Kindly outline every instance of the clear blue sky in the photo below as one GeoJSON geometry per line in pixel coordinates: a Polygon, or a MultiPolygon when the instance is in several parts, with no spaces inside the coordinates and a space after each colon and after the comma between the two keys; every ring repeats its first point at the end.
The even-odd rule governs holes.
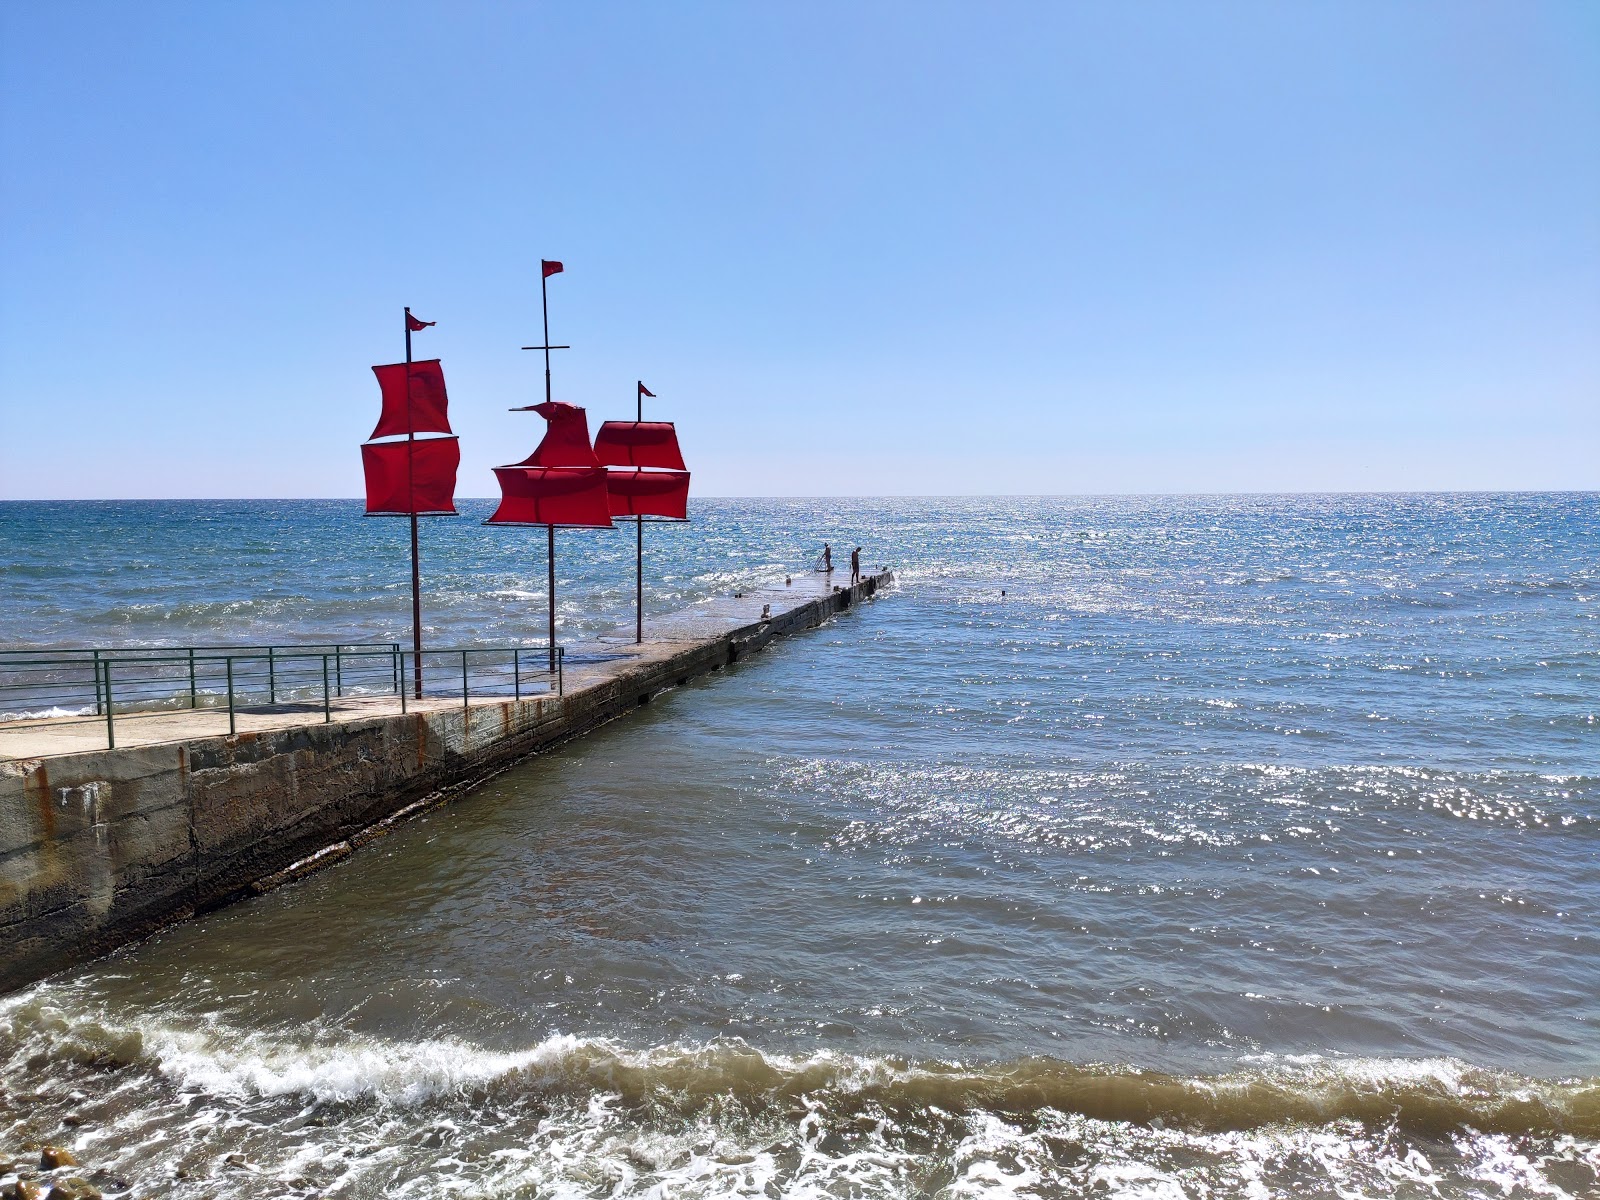
{"type": "Polygon", "coordinates": [[[537,354],[539,257],[568,264],[552,284],[557,394],[601,417],[628,415],[636,377],[660,394],[648,413],[677,420],[700,494],[1037,493],[1600,487],[1600,4],[1535,2],[1053,3],[93,3],[10,0],[0,6],[0,497],[356,496],[361,442],[378,408],[369,364],[401,358],[400,306],[437,321],[417,349],[443,358],[464,453],[460,495],[491,494],[490,465],[524,456],[541,423],[505,409],[540,397],[537,354]]]}

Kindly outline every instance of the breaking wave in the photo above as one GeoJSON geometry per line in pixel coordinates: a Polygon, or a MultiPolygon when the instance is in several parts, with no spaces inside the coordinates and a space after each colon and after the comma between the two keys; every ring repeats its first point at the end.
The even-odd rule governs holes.
{"type": "MultiPolygon", "coordinates": [[[[754,1188],[775,1195],[1089,1195],[1114,1193],[1173,1198],[1217,1191],[1265,1196],[1286,1185],[1391,1195],[1421,1184],[1444,1196],[1488,1186],[1497,1194],[1582,1195],[1600,1179],[1600,1079],[1535,1079],[1446,1059],[1261,1058],[1213,1075],[1187,1075],[1039,1058],[968,1064],[836,1053],[775,1054],[736,1040],[634,1049],[612,1039],[554,1035],[516,1051],[491,1050],[453,1039],[389,1041],[324,1030],[293,1036],[70,1015],[34,992],[0,1006],[0,1065],[13,1082],[39,1071],[79,1087],[64,1096],[82,1112],[93,1082],[107,1114],[146,1131],[167,1127],[185,1147],[176,1195],[252,1195],[265,1177],[358,1196],[431,1194],[425,1187],[470,1188],[469,1194],[598,1194],[711,1195],[754,1188]],[[210,1148],[197,1126],[228,1128],[227,1139],[210,1148]]],[[[137,1188],[164,1181],[137,1146],[104,1166],[137,1188]]],[[[0,1138],[40,1118],[41,1091],[27,1115],[0,1100],[0,1138]]]]}
{"type": "Polygon", "coordinates": [[[1109,1121],[1158,1122],[1211,1131],[1243,1131],[1288,1123],[1383,1122],[1431,1136],[1463,1130],[1600,1139],[1600,1078],[1536,1079],[1443,1058],[1407,1059],[1259,1056],[1237,1069],[1211,1075],[1181,1075],[1108,1064],[1076,1064],[1043,1056],[982,1064],[862,1056],[826,1051],[801,1056],[764,1052],[740,1040],[632,1049],[612,1039],[555,1034],[522,1051],[490,1051],[457,1040],[387,1041],[336,1034],[304,1040],[264,1034],[226,1035],[216,1029],[183,1030],[160,1024],[120,1025],[102,1018],[74,1018],[38,999],[10,1004],[6,1028],[14,1049],[98,1067],[151,1066],[182,1089],[235,1098],[291,1096],[312,1103],[368,1102],[409,1107],[452,1096],[607,1092],[627,1106],[671,1101],[685,1110],[731,1097],[747,1107],[784,1107],[805,1096],[826,1096],[845,1110],[988,1112],[1026,1121],[1029,1114],[1050,1110],[1109,1121]]]}

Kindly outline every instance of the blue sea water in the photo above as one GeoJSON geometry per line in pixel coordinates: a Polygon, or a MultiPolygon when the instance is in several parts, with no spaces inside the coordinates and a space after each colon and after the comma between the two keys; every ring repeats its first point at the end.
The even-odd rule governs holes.
{"type": "MultiPolygon", "coordinates": [[[[1476,495],[700,501],[690,526],[647,530],[647,607],[661,613],[810,567],[824,539],[895,569],[900,584],[883,599],[511,772],[332,871],[198,921],[0,1003],[0,1142],[61,1139],[64,1115],[79,1117],[106,1172],[189,1195],[1594,1195],[1600,1182],[1600,495],[1476,495]]],[[[410,619],[405,530],[345,502],[0,504],[0,645],[106,645],[402,639],[410,619]]],[[[543,536],[482,528],[475,510],[424,526],[425,617],[431,643],[489,644],[543,635],[543,536]]],[[[633,542],[630,531],[560,535],[562,638],[604,633],[631,618],[633,542]]]]}

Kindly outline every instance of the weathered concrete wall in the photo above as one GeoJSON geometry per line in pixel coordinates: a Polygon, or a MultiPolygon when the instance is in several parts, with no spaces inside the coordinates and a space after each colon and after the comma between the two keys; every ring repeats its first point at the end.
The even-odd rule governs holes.
{"type": "Polygon", "coordinates": [[[482,702],[463,707],[38,759],[0,762],[0,990],[14,989],[151,932],[167,922],[219,906],[314,865],[335,861],[400,818],[520,758],[627,713],[655,693],[734,662],[779,637],[814,627],[893,579],[886,573],[716,636],[688,642],[648,644],[636,659],[578,678],[563,697],[482,702]]]}

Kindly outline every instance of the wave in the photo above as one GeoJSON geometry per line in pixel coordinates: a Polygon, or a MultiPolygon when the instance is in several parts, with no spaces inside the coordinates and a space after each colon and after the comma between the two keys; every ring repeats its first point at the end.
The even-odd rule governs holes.
{"type": "Polygon", "coordinates": [[[0,1012],[0,1061],[46,1057],[100,1069],[143,1066],[158,1072],[184,1092],[233,1099],[288,1097],[312,1103],[368,1103],[409,1109],[447,1098],[554,1101],[606,1095],[625,1108],[668,1108],[685,1117],[735,1101],[747,1112],[792,1111],[797,1104],[822,1103],[836,1119],[887,1113],[903,1120],[919,1113],[995,1116],[1026,1129],[1048,1113],[1217,1134],[1354,1121],[1432,1138],[1464,1132],[1600,1140],[1600,1078],[1539,1079],[1450,1059],[1263,1057],[1217,1074],[1184,1075],[1122,1066],[1033,1057],[978,1064],[865,1056],[824,1050],[802,1056],[765,1052],[738,1040],[634,1049],[608,1038],[553,1035],[520,1050],[494,1051],[452,1038],[396,1042],[336,1033],[301,1039],[224,1030],[212,1025],[183,1029],[152,1021],[123,1024],[101,1016],[72,1016],[34,996],[11,1001],[0,1012]]]}

